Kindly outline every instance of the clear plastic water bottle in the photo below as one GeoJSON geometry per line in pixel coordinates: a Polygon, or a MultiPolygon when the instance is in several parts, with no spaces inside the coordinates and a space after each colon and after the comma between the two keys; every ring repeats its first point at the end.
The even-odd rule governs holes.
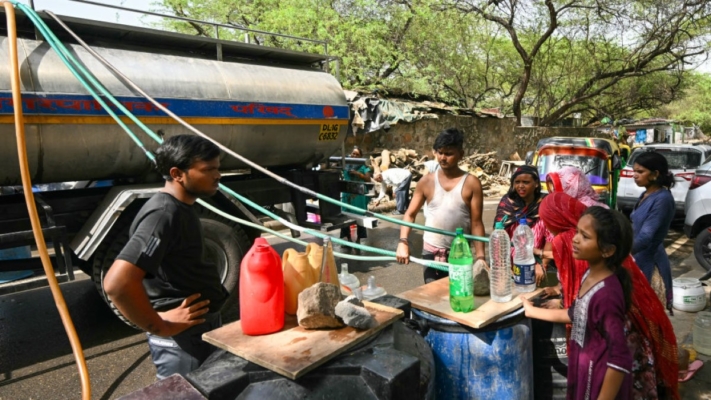
{"type": "Polygon", "coordinates": [[[473,281],[473,257],[467,240],[463,235],[463,228],[457,228],[455,237],[452,243],[448,260],[450,265],[449,269],[450,289],[450,305],[454,311],[467,313],[474,310],[473,281]]]}
{"type": "Polygon", "coordinates": [[[514,278],[514,282],[519,292],[530,292],[534,291],[536,287],[535,278],[535,259],[533,254],[534,242],[534,238],[532,230],[527,224],[527,220],[523,218],[519,220],[519,225],[514,232],[512,240],[515,249],[513,274],[514,278]]]}
{"type": "Polygon", "coordinates": [[[502,222],[497,222],[494,230],[489,239],[490,271],[490,296],[493,301],[504,303],[512,300],[512,289],[511,280],[512,276],[511,269],[511,242],[502,222]]]}
{"type": "Polygon", "coordinates": [[[371,300],[385,295],[386,293],[385,289],[377,285],[375,281],[375,277],[371,275],[367,281],[367,286],[362,291],[362,295],[364,300],[371,300]]]}
{"type": "Polygon", "coordinates": [[[341,285],[341,290],[342,294],[347,295],[352,294],[345,291],[343,287],[344,286],[348,287],[352,293],[356,288],[359,288],[361,286],[358,278],[354,275],[349,272],[347,263],[341,263],[341,271],[338,275],[338,278],[341,285]]]}

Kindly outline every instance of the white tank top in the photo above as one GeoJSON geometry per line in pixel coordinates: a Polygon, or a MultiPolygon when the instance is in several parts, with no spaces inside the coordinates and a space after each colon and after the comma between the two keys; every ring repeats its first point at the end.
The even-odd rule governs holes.
{"type": "MultiPolygon", "coordinates": [[[[433,173],[434,177],[434,194],[431,200],[427,204],[427,213],[425,226],[453,232],[458,228],[463,228],[465,234],[471,233],[471,220],[470,207],[464,201],[462,197],[462,189],[468,175],[466,172],[453,189],[449,191],[444,190],[439,182],[439,171],[433,173]]],[[[454,237],[429,232],[425,232],[423,236],[423,241],[438,248],[450,248],[454,237]]]]}

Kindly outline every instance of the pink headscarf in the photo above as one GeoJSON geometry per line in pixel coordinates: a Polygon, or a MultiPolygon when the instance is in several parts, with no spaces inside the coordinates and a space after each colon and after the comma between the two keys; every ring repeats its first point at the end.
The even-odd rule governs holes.
{"type": "Polygon", "coordinates": [[[563,192],[576,199],[588,207],[594,205],[609,208],[607,205],[598,201],[599,197],[594,190],[587,177],[578,169],[574,167],[568,166],[547,175],[548,189],[549,193],[558,192],[563,192]]]}

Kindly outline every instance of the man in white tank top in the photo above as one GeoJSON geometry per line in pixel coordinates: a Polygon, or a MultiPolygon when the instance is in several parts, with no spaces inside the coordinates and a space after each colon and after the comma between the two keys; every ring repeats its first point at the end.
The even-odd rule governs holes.
{"type": "MultiPolygon", "coordinates": [[[[440,167],[435,172],[425,175],[418,183],[408,208],[403,217],[403,221],[414,222],[417,214],[426,201],[428,206],[425,225],[442,230],[453,232],[459,227],[476,236],[485,236],[485,228],[482,221],[483,193],[479,179],[460,169],[458,165],[464,154],[462,133],[454,127],[441,132],[436,139],[433,147],[435,155],[440,167]]],[[[453,237],[429,232],[423,234],[423,258],[441,261],[446,261],[453,237]]],[[[397,258],[400,263],[409,263],[410,251],[408,238],[411,228],[407,226],[401,226],[399,243],[397,249],[397,258]]],[[[426,267],[424,275],[426,283],[446,277],[448,273],[426,267]]],[[[485,261],[485,247],[483,242],[476,241],[474,245],[477,260],[485,261]]]]}

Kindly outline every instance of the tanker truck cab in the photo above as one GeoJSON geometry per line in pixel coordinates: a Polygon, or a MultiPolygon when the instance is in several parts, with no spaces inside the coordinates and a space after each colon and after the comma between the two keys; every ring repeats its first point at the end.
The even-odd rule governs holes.
{"type": "MultiPolygon", "coordinates": [[[[161,104],[211,138],[284,179],[336,200],[340,198],[339,170],[313,170],[315,166],[340,153],[346,135],[349,111],[343,90],[337,80],[325,70],[332,58],[325,54],[305,53],[247,43],[209,38],[61,16],[62,21],[94,50],[161,104]]],[[[72,74],[46,42],[35,39],[33,24],[19,12],[17,16],[27,149],[33,185],[85,180],[81,188],[38,192],[38,201],[46,212],[44,230],[56,234],[57,268],[65,264],[71,279],[71,263],[91,276],[103,298],[110,304],[102,288],[103,277],[127,239],[132,220],[144,202],[164,186],[144,153],[72,74]]],[[[339,206],[322,201],[315,210],[306,203],[312,197],[289,187],[223,152],[220,158],[222,184],[245,198],[302,226],[309,226],[328,231],[358,222],[356,216],[342,214],[339,206]],[[320,214],[320,225],[307,223],[307,211],[320,214]],[[287,203],[293,206],[291,214],[277,209],[277,205],[287,203]]],[[[224,286],[231,292],[237,291],[241,259],[261,231],[237,223],[196,204],[204,231],[206,257],[219,266],[224,286]]],[[[40,14],[70,50],[122,104],[153,131],[165,136],[187,133],[185,128],[131,88],[80,45],[68,44],[70,36],[47,15],[40,14]]],[[[20,185],[20,173],[15,143],[9,69],[0,69],[0,187],[20,185]]],[[[23,194],[0,195],[0,249],[29,244],[31,231],[23,194]]],[[[221,211],[263,226],[264,215],[221,190],[207,202],[221,211]]],[[[130,121],[130,127],[151,153],[159,145],[130,121]]],[[[27,260],[24,269],[32,269],[38,260],[27,260]]],[[[0,63],[9,64],[8,53],[1,53],[0,63]]],[[[0,46],[7,46],[7,33],[3,31],[0,46]]]]}

